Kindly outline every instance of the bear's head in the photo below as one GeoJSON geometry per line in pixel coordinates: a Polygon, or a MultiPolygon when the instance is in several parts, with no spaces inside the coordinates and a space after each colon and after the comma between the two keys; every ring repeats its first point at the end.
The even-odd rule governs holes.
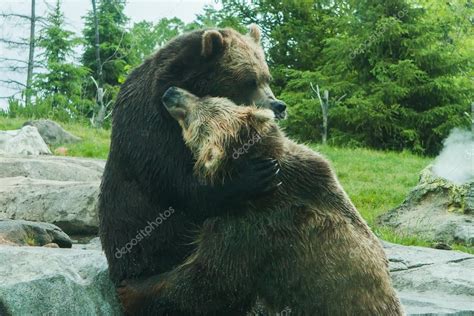
{"type": "Polygon", "coordinates": [[[283,151],[284,144],[282,134],[274,119],[275,115],[271,110],[259,108],[252,106],[238,106],[227,98],[207,97],[200,98],[183,89],[172,87],[165,92],[162,98],[163,103],[170,114],[181,126],[184,140],[196,160],[194,171],[199,178],[209,183],[220,182],[235,171],[235,166],[234,162],[238,159],[249,159],[265,157],[271,157],[278,158],[283,151]]]}
{"type": "Polygon", "coordinates": [[[263,49],[260,40],[260,29],[255,25],[250,25],[248,34],[244,35],[230,28],[222,29],[209,29],[192,32],[179,37],[169,43],[163,50],[170,54],[161,56],[163,60],[169,60],[167,71],[170,77],[164,77],[160,79],[171,85],[178,86],[200,97],[206,96],[225,97],[237,104],[253,104],[258,107],[271,109],[275,114],[276,118],[280,119],[286,117],[286,106],[284,102],[276,99],[270,87],[271,76],[265,58],[263,49]],[[175,82],[170,82],[170,78],[177,78],[175,82]]]}

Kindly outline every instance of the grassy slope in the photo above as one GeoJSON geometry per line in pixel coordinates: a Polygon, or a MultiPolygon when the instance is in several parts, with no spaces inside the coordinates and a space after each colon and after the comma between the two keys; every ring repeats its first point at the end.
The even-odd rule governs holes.
{"type": "MultiPolygon", "coordinates": [[[[339,148],[317,145],[310,145],[316,150],[322,153],[332,161],[338,176],[343,186],[362,215],[378,235],[388,241],[408,245],[414,245],[429,246],[429,243],[414,236],[399,236],[389,229],[377,227],[374,223],[377,216],[397,206],[403,201],[410,189],[417,184],[419,172],[430,163],[431,159],[414,155],[408,152],[401,153],[376,151],[367,149],[357,149],[339,148]]],[[[109,147],[110,131],[98,130],[85,127],[78,124],[60,124],[67,130],[83,139],[81,143],[66,146],[70,156],[90,157],[106,159],[109,147]]],[[[22,126],[24,119],[7,119],[0,117],[0,130],[16,129],[22,126]]],[[[466,251],[474,253],[474,249],[455,245],[455,249],[466,251]]]]}

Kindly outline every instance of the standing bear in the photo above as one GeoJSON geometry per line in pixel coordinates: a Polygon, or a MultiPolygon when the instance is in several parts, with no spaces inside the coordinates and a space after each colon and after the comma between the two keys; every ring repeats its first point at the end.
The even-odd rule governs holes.
{"type": "Polygon", "coordinates": [[[387,259],[379,241],[359,214],[339,183],[328,161],[307,147],[293,142],[285,137],[275,122],[272,111],[250,107],[238,107],[225,98],[199,98],[181,89],[171,87],[162,98],[170,114],[175,118],[182,129],[184,141],[195,157],[194,173],[205,183],[218,184],[237,173],[236,161],[253,159],[262,156],[275,157],[281,168],[279,175],[284,184],[270,195],[254,199],[245,211],[228,211],[234,215],[222,215],[205,221],[197,241],[197,249],[182,265],[167,274],[158,287],[149,287],[143,283],[132,283],[128,285],[135,294],[136,302],[129,302],[130,306],[143,306],[140,302],[146,295],[157,297],[165,304],[178,305],[182,312],[175,315],[213,315],[224,306],[247,305],[248,298],[259,299],[272,315],[282,311],[291,311],[291,315],[366,315],[381,316],[402,315],[403,311],[391,283],[387,259]]]}
{"type": "MultiPolygon", "coordinates": [[[[192,172],[193,159],[181,136],[181,130],[161,102],[162,95],[171,86],[182,87],[199,96],[220,96],[229,98],[238,104],[250,102],[274,110],[277,116],[283,117],[285,113],[285,104],[275,98],[269,86],[270,75],[260,43],[260,32],[256,26],[251,26],[249,34],[243,35],[231,29],[211,29],[194,31],[175,38],[133,71],[121,87],[113,112],[111,146],[102,181],[99,202],[100,237],[108,261],[111,278],[118,285],[123,279],[145,278],[154,283],[154,278],[182,263],[195,247],[192,243],[195,231],[207,217],[223,214],[223,205],[233,205],[237,208],[256,196],[268,194],[278,183],[276,174],[278,167],[274,160],[264,157],[241,165],[239,176],[217,185],[202,184],[192,172]]],[[[221,313],[226,315],[229,309],[223,309],[221,313]]]]}

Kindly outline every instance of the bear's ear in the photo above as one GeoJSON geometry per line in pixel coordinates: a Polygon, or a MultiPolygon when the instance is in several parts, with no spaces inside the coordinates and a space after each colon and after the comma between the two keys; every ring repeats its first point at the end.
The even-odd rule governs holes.
{"type": "Polygon", "coordinates": [[[261,31],[259,27],[255,24],[251,24],[249,27],[249,31],[248,35],[258,44],[260,43],[261,35],[261,31]]]}
{"type": "Polygon", "coordinates": [[[203,33],[202,40],[202,48],[201,55],[204,57],[210,57],[222,51],[224,47],[224,39],[222,35],[219,31],[215,30],[208,30],[203,33]]]}

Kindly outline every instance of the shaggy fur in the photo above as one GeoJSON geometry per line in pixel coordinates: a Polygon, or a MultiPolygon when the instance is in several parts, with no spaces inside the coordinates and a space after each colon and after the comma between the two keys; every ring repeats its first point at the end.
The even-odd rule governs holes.
{"type": "Polygon", "coordinates": [[[251,107],[237,107],[226,99],[216,98],[199,99],[181,90],[175,90],[174,95],[164,100],[172,116],[176,118],[182,128],[184,140],[195,156],[195,173],[203,181],[220,181],[232,174],[235,162],[234,149],[241,147],[257,134],[262,140],[253,144],[239,159],[250,159],[261,155],[275,157],[280,165],[283,184],[273,195],[253,201],[246,212],[235,216],[220,216],[206,221],[196,242],[197,250],[179,267],[168,274],[158,288],[134,287],[138,291],[143,291],[179,305],[183,315],[213,315],[224,306],[237,306],[248,307],[258,296],[271,314],[290,310],[292,315],[403,315],[402,308],[391,283],[386,256],[378,240],[361,217],[339,183],[328,161],[305,146],[297,144],[286,138],[274,122],[272,112],[251,107]]]}
{"type": "Polygon", "coordinates": [[[108,261],[111,278],[117,285],[124,279],[143,278],[153,280],[156,275],[170,270],[181,263],[193,250],[194,233],[206,218],[222,212],[214,204],[210,204],[200,190],[201,184],[192,172],[193,158],[182,138],[180,128],[162,105],[161,96],[171,86],[180,86],[200,96],[206,95],[227,97],[238,103],[255,102],[259,91],[268,89],[269,71],[264,59],[262,47],[256,42],[255,30],[251,35],[244,36],[231,29],[197,30],[177,37],[132,72],[122,86],[116,101],[113,116],[111,147],[102,182],[99,203],[100,237],[108,261]],[[139,232],[171,206],[176,211],[145,237],[139,232]],[[132,241],[137,241],[129,251],[121,255],[117,251],[132,241]]]}

